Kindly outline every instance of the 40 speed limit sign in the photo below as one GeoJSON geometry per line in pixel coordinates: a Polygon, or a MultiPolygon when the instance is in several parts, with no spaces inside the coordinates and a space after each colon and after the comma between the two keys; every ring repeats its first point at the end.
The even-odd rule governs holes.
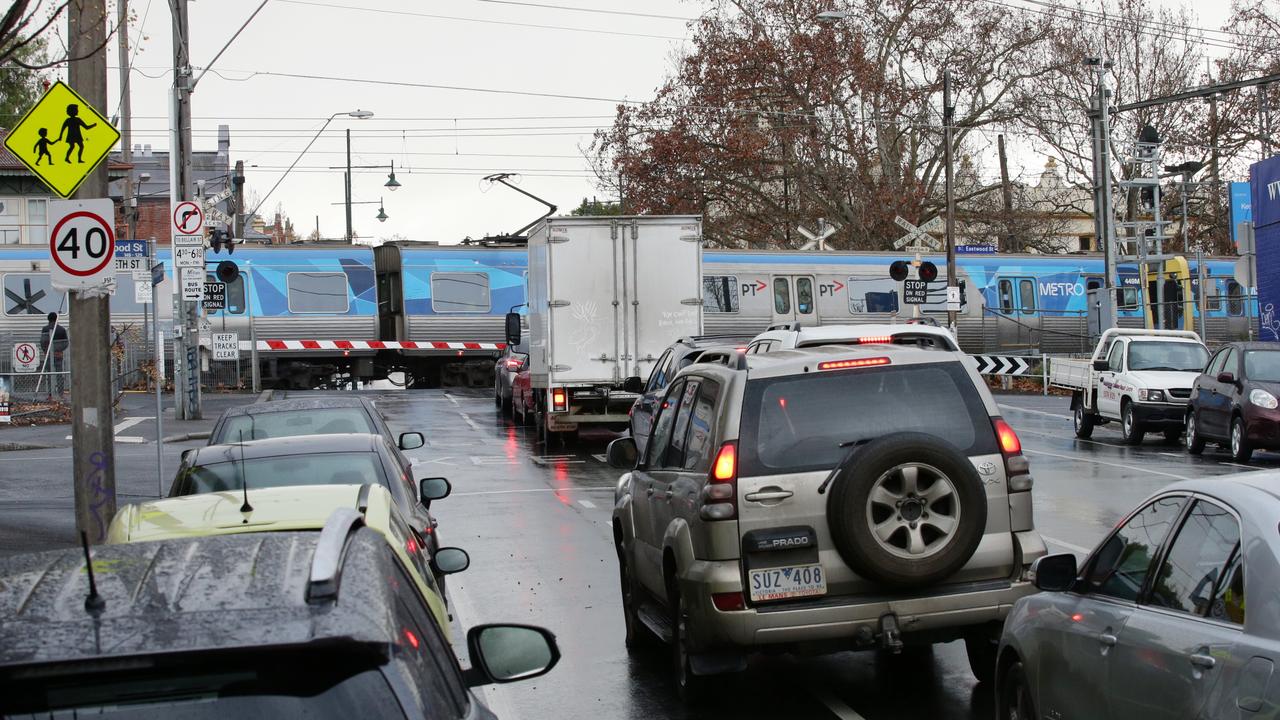
{"type": "Polygon", "coordinates": [[[114,253],[115,247],[113,202],[107,198],[86,200],[52,201],[48,204],[49,245],[51,261],[51,281],[54,288],[68,290],[82,290],[101,286],[115,275],[114,253]]]}

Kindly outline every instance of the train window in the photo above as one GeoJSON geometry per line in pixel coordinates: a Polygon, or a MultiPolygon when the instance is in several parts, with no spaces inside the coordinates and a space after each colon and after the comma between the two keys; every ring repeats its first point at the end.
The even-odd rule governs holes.
{"type": "Polygon", "coordinates": [[[1244,313],[1244,294],[1243,287],[1238,283],[1233,280],[1227,280],[1227,313],[1231,316],[1242,316],[1244,313]]]}
{"type": "Polygon", "coordinates": [[[777,277],[773,279],[774,295],[775,314],[791,314],[790,284],[788,278],[777,277]]]}
{"type": "Polygon", "coordinates": [[[288,307],[291,313],[346,313],[349,309],[349,286],[345,273],[306,272],[293,272],[287,274],[288,307]]]}
{"type": "Polygon", "coordinates": [[[999,289],[999,300],[1000,312],[1007,314],[1012,313],[1014,309],[1012,283],[1010,280],[1000,280],[998,285],[999,289]]]}
{"type": "Polygon", "coordinates": [[[1222,310],[1222,297],[1219,292],[1217,283],[1210,279],[1206,289],[1206,298],[1207,310],[1216,312],[1222,310]]]}
{"type": "Polygon", "coordinates": [[[795,279],[797,300],[797,312],[800,314],[812,314],[814,311],[814,305],[813,280],[808,277],[799,277],[795,279]]]}
{"type": "Polygon", "coordinates": [[[1023,314],[1031,314],[1035,312],[1036,308],[1036,293],[1035,282],[1030,279],[1021,279],[1019,282],[1019,291],[1020,309],[1023,314]]]}
{"type": "Polygon", "coordinates": [[[1128,287],[1123,288],[1116,288],[1117,307],[1121,309],[1134,309],[1138,307],[1138,288],[1128,287]]]}
{"type": "Polygon", "coordinates": [[[703,277],[703,302],[704,312],[717,313],[735,313],[739,311],[738,277],[729,275],[708,275],[703,277]]]}
{"type": "Polygon", "coordinates": [[[438,313],[489,312],[490,306],[489,277],[485,272],[440,272],[431,274],[432,311],[438,313]]]}
{"type": "Polygon", "coordinates": [[[3,275],[3,306],[5,315],[31,315],[44,316],[53,311],[65,313],[68,309],[65,305],[63,291],[53,289],[49,275],[45,274],[28,274],[11,273],[3,275]]]}

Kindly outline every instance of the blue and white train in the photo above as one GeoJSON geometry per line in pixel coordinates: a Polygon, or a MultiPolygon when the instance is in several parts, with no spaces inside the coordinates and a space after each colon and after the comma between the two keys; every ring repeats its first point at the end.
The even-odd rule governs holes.
{"type": "MultiPolygon", "coordinates": [[[[226,309],[207,313],[212,330],[238,333],[244,349],[256,340],[263,381],[270,386],[312,387],[338,374],[369,380],[402,370],[418,385],[434,386],[444,382],[484,383],[503,340],[504,315],[525,302],[527,255],[523,247],[421,246],[406,244],[379,247],[303,245],[261,248],[241,245],[232,256],[206,254],[211,281],[215,260],[234,259],[242,276],[228,287],[226,309]]],[[[705,331],[750,335],[780,321],[816,324],[902,321],[914,314],[887,270],[897,254],[706,250],[703,257],[705,331]]],[[[1102,258],[1090,255],[998,255],[961,256],[956,263],[963,296],[958,324],[959,342],[969,352],[1088,352],[1087,290],[1102,286],[1102,258]]],[[[1202,314],[1195,303],[1197,268],[1179,259],[1166,266],[1164,326],[1180,328],[1206,326],[1211,342],[1243,338],[1256,311],[1249,290],[1233,280],[1234,259],[1207,259],[1206,308],[1202,314]]],[[[3,288],[0,345],[37,338],[47,312],[66,312],[65,299],[49,285],[47,250],[41,246],[0,247],[0,284],[3,288]]],[[[121,273],[111,302],[113,326],[142,328],[143,314],[130,274],[121,273]]],[[[1119,317],[1123,326],[1142,326],[1137,267],[1120,266],[1119,317]]],[[[168,330],[172,316],[172,265],[168,248],[157,252],[168,274],[160,289],[160,328],[168,330]]],[[[920,309],[924,316],[944,315],[946,275],[941,273],[920,309]]],[[[1155,274],[1148,278],[1148,295],[1154,298],[1155,274]]],[[[925,257],[945,269],[943,257],[925,257]]]]}

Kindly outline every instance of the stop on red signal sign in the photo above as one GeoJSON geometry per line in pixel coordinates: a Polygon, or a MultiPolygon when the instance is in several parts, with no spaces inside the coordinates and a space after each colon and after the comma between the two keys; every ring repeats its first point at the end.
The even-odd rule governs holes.
{"type": "Polygon", "coordinates": [[[113,202],[108,199],[49,201],[48,217],[51,266],[50,271],[52,285],[58,289],[81,290],[100,286],[109,278],[114,279],[115,273],[114,259],[115,243],[113,202]]]}

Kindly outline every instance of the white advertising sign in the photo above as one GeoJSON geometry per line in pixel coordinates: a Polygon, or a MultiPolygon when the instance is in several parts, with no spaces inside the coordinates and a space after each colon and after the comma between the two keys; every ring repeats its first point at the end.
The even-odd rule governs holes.
{"type": "Polygon", "coordinates": [[[238,333],[214,333],[212,336],[212,351],[214,360],[234,360],[238,359],[239,349],[238,333]]]}
{"type": "Polygon", "coordinates": [[[114,221],[114,206],[110,199],[50,201],[48,205],[49,246],[51,261],[51,281],[54,288],[68,290],[82,290],[101,287],[107,278],[114,280],[115,270],[114,261],[115,239],[113,227],[114,221]]]}
{"type": "Polygon", "coordinates": [[[139,304],[150,304],[152,296],[152,286],[149,277],[143,280],[137,280],[135,277],[135,302],[139,304]]]}

